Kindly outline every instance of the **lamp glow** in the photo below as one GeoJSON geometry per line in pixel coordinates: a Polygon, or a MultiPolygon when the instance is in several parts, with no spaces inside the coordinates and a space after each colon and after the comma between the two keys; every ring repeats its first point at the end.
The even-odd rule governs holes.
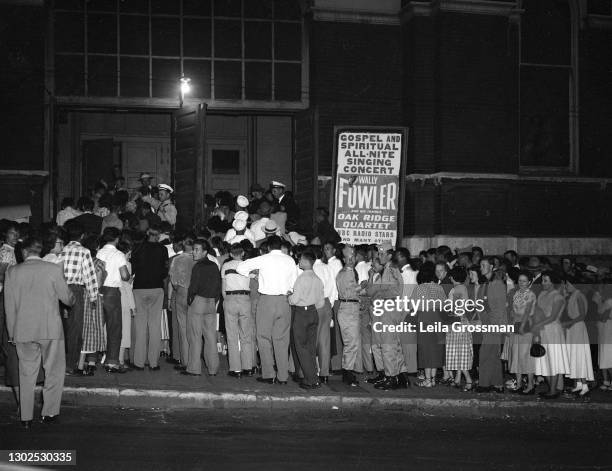
{"type": "Polygon", "coordinates": [[[180,89],[182,94],[184,95],[190,93],[191,89],[191,83],[190,85],[191,80],[190,78],[182,77],[180,80],[180,89]]]}

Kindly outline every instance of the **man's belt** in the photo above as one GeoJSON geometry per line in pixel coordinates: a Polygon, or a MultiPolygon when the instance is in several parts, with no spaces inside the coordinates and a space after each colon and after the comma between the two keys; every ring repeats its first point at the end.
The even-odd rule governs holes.
{"type": "Polygon", "coordinates": [[[361,302],[357,299],[349,299],[339,298],[340,303],[341,302],[352,303],[358,303],[361,302]]]}
{"type": "Polygon", "coordinates": [[[250,295],[250,291],[248,290],[236,290],[234,291],[228,291],[227,290],[226,295],[250,295]]]}
{"type": "Polygon", "coordinates": [[[306,306],[293,306],[300,310],[303,310],[316,309],[316,306],[314,305],[310,305],[306,306]]]}

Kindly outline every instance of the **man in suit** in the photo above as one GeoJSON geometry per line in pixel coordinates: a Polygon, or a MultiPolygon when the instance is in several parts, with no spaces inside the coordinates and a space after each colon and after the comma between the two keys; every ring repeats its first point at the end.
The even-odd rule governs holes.
{"type": "Polygon", "coordinates": [[[24,241],[22,250],[24,262],[9,269],[5,281],[5,307],[9,341],[15,344],[19,361],[20,409],[22,425],[26,428],[30,428],[33,416],[34,400],[34,391],[42,357],[45,378],[43,394],[42,422],[53,422],[59,413],[65,373],[65,356],[64,337],[59,308],[59,301],[69,306],[75,303],[75,298],[64,278],[62,266],[40,260],[42,241],[39,237],[30,237],[24,241]]]}
{"type": "Polygon", "coordinates": [[[285,184],[277,181],[271,181],[271,190],[279,210],[286,212],[287,216],[286,228],[287,232],[293,231],[297,229],[300,216],[300,210],[293,198],[293,195],[289,192],[285,192],[285,184]]]}

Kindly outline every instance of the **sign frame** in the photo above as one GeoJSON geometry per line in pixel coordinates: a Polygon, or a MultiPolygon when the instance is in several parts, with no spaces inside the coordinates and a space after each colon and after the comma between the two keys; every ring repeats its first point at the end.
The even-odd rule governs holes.
{"type": "Polygon", "coordinates": [[[402,246],[404,234],[405,206],[406,179],[407,165],[407,152],[409,133],[409,127],[396,126],[338,125],[334,125],[333,138],[332,175],[329,206],[330,220],[335,229],[335,207],[338,155],[338,140],[340,133],[344,132],[367,133],[396,133],[401,134],[402,138],[401,159],[399,173],[399,189],[397,219],[397,233],[394,247],[398,248],[402,246]]]}

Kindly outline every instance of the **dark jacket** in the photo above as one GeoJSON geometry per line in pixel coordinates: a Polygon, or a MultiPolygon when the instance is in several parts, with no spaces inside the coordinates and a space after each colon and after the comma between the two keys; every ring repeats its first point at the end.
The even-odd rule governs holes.
{"type": "Polygon", "coordinates": [[[190,303],[196,295],[205,298],[211,298],[218,299],[221,294],[221,277],[219,269],[214,262],[205,257],[201,259],[193,266],[191,275],[190,284],[188,290],[188,299],[190,303]]]}
{"type": "Polygon", "coordinates": [[[162,244],[153,242],[146,241],[133,250],[131,258],[133,272],[135,276],[133,287],[135,289],[155,289],[164,287],[164,280],[168,273],[168,251],[162,244]]]}
{"type": "Polygon", "coordinates": [[[77,222],[82,225],[85,232],[90,234],[101,235],[102,218],[92,213],[84,213],[80,215],[71,220],[77,222]]]}

